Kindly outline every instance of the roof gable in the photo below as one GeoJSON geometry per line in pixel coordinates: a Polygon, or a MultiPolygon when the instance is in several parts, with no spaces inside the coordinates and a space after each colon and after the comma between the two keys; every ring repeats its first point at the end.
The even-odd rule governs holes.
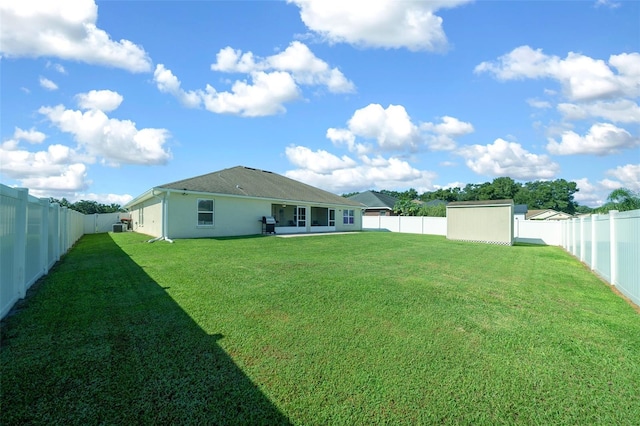
{"type": "Polygon", "coordinates": [[[161,185],[156,188],[208,193],[282,200],[332,204],[351,205],[355,207],[363,207],[360,203],[300,182],[272,172],[241,166],[237,166],[216,172],[161,185]]]}

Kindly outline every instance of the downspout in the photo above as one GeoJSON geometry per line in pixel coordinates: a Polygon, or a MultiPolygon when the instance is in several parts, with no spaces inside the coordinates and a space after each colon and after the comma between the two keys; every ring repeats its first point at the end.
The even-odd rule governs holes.
{"type": "Polygon", "coordinates": [[[162,198],[158,195],[155,194],[155,188],[152,191],[152,196],[159,199],[161,201],[162,217],[162,229],[161,236],[151,239],[146,242],[151,243],[163,240],[173,244],[173,240],[168,237],[168,192],[162,191],[162,198]]]}

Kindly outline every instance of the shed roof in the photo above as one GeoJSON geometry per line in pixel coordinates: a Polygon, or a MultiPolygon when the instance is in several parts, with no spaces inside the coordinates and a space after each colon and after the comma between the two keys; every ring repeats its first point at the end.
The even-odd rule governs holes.
{"type": "Polygon", "coordinates": [[[346,205],[357,207],[364,207],[360,203],[272,172],[244,166],[237,166],[219,171],[157,186],[156,189],[166,189],[228,195],[264,198],[280,200],[310,202],[314,203],[346,205]]]}
{"type": "Polygon", "coordinates": [[[348,197],[349,199],[363,204],[369,208],[384,209],[388,209],[392,210],[398,200],[394,197],[379,192],[373,191],[367,191],[348,197]]]}
{"type": "Polygon", "coordinates": [[[466,201],[461,201],[451,202],[447,204],[447,207],[460,207],[483,206],[500,206],[513,205],[513,199],[502,199],[500,200],[488,200],[466,201]]]}

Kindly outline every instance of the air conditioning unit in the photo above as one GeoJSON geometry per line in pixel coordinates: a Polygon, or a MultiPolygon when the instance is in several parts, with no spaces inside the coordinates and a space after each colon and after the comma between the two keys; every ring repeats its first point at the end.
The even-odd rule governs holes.
{"type": "Polygon", "coordinates": [[[113,224],[113,232],[124,232],[125,230],[125,226],[127,225],[120,223],[115,223],[117,224],[113,224]]]}

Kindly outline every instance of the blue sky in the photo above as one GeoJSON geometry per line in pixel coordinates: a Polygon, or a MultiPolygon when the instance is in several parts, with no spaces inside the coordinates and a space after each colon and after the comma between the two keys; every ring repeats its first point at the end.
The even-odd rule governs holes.
{"type": "Polygon", "coordinates": [[[66,1],[3,1],[0,7],[0,76],[1,80],[0,173],[3,185],[27,187],[32,195],[123,204],[151,187],[239,165],[272,171],[339,194],[374,189],[427,191],[508,176],[520,182],[561,178],[579,183],[578,203],[599,206],[613,189],[623,186],[640,192],[640,2],[636,1],[305,1],[101,1],[84,0],[66,1]]]}

